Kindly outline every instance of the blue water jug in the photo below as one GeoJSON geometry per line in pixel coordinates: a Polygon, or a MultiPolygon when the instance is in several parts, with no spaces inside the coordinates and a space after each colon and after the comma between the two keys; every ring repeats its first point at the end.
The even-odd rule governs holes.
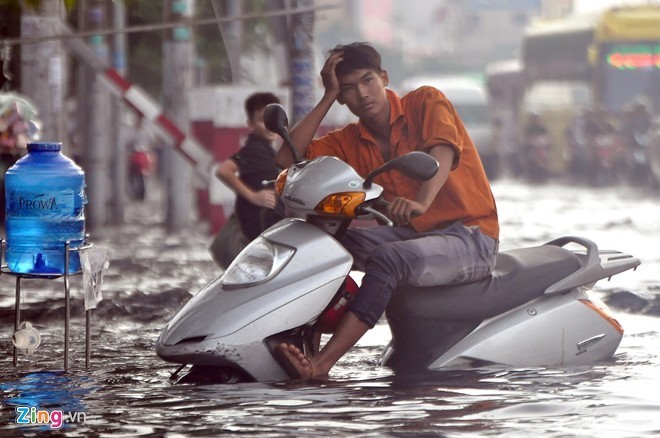
{"type": "MultiPolygon", "coordinates": [[[[65,269],[65,243],[69,240],[71,250],[83,246],[85,238],[85,228],[84,207],[86,203],[84,173],[73,161],[61,153],[61,143],[47,142],[28,143],[28,153],[7,170],[5,177],[6,213],[6,264],[11,272],[29,274],[63,274],[65,269]]],[[[70,251],[69,262],[69,273],[79,272],[81,268],[78,251],[70,251]]]]}

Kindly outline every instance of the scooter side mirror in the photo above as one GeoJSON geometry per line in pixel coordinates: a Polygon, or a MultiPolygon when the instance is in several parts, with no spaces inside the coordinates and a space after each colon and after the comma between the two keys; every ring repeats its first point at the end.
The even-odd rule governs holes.
{"type": "Polygon", "coordinates": [[[295,162],[298,163],[301,161],[296,149],[291,141],[288,130],[288,118],[282,105],[273,103],[267,105],[264,109],[264,124],[267,129],[279,135],[289,147],[292,153],[295,162]]]}
{"type": "Polygon", "coordinates": [[[288,124],[288,119],[285,111],[281,104],[268,104],[264,109],[264,122],[265,126],[268,130],[276,133],[281,136],[287,132],[288,124]]]}
{"type": "Polygon", "coordinates": [[[439,164],[433,157],[426,153],[419,151],[413,151],[389,161],[384,165],[370,173],[366,178],[364,184],[364,188],[370,188],[376,176],[384,172],[392,170],[396,170],[409,177],[419,181],[426,181],[432,178],[438,171],[439,164]]]}

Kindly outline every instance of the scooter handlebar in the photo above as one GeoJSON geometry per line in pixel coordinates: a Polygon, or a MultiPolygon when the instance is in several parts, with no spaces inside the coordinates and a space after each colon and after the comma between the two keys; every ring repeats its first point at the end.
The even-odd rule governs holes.
{"type": "MultiPolygon", "coordinates": [[[[382,220],[387,226],[394,226],[393,221],[385,214],[380,210],[386,209],[390,203],[386,200],[382,198],[377,198],[367,205],[360,206],[358,209],[358,214],[371,214],[375,217],[382,220]]],[[[411,217],[416,217],[420,214],[416,213],[411,217]]]]}
{"type": "Polygon", "coordinates": [[[381,220],[388,226],[392,227],[394,224],[389,217],[388,217],[383,213],[378,210],[373,206],[360,206],[359,209],[360,214],[370,214],[377,218],[381,220]]]}

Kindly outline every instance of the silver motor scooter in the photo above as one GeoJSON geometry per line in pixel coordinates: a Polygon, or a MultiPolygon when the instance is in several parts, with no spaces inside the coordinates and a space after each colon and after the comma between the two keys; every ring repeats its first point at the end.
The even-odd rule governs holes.
{"type": "MultiPolygon", "coordinates": [[[[274,347],[284,341],[309,351],[310,340],[323,317],[344,303],[345,285],[353,264],[352,256],[335,239],[355,219],[378,220],[391,226],[391,221],[381,212],[383,188],[372,182],[376,176],[387,171],[397,171],[421,181],[430,179],[437,170],[437,162],[426,153],[414,152],[390,161],[364,178],[343,161],[333,157],[320,157],[310,161],[300,161],[292,148],[296,163],[279,175],[275,188],[288,217],[265,231],[245,248],[224,272],[190,299],[161,332],[155,351],[164,360],[181,364],[173,378],[188,364],[194,366],[180,381],[238,382],[243,381],[278,381],[290,378],[274,356],[274,347]]],[[[460,285],[425,288],[403,287],[396,291],[386,312],[393,338],[382,356],[382,364],[398,371],[420,371],[482,363],[547,367],[589,364],[611,357],[621,341],[623,330],[605,306],[590,297],[589,289],[596,281],[638,266],[639,260],[623,253],[598,250],[594,243],[582,238],[565,237],[541,246],[501,252],[492,275],[481,281],[460,285]],[[574,251],[563,248],[570,243],[581,244],[585,250],[574,251]]],[[[266,127],[279,134],[290,146],[286,115],[280,105],[268,105],[265,114],[266,127]]]]}

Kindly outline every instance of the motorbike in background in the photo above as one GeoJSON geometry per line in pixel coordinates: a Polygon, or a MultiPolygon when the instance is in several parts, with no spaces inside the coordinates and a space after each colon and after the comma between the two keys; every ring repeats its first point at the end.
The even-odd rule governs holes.
{"type": "Polygon", "coordinates": [[[622,159],[621,161],[622,151],[620,138],[617,132],[612,126],[607,129],[595,136],[593,145],[594,149],[595,168],[593,174],[594,183],[598,186],[606,186],[615,184],[618,180],[622,159]]]}
{"type": "Polygon", "coordinates": [[[133,199],[141,201],[146,198],[146,190],[148,178],[153,174],[155,166],[155,158],[152,151],[138,150],[135,149],[130,152],[129,157],[128,186],[130,195],[133,199]]]}
{"type": "Polygon", "coordinates": [[[626,165],[626,173],[629,183],[636,185],[653,187],[655,183],[655,178],[653,174],[649,157],[649,149],[651,142],[651,136],[649,131],[639,131],[632,132],[627,136],[625,146],[626,159],[624,161],[626,165]]]}
{"type": "Polygon", "coordinates": [[[550,156],[550,151],[552,143],[549,133],[539,133],[530,137],[526,146],[524,156],[525,168],[525,172],[528,180],[534,182],[545,182],[550,176],[549,164],[550,156]]]}

